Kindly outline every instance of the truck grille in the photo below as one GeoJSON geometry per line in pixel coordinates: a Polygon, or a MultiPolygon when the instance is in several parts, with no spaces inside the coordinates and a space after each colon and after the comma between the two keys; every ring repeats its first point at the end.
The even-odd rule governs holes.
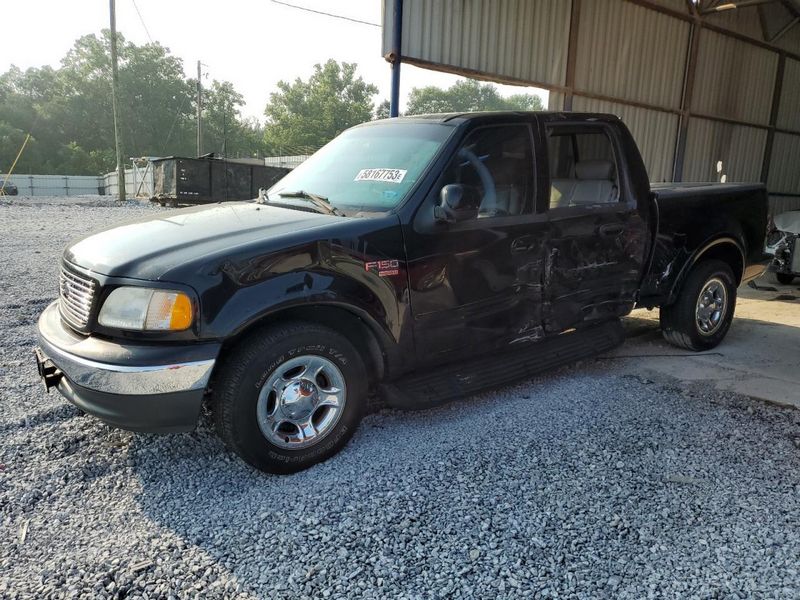
{"type": "Polygon", "coordinates": [[[97,284],[92,280],[66,270],[62,267],[59,279],[59,306],[62,317],[77,327],[85,327],[88,323],[92,308],[97,284]]]}

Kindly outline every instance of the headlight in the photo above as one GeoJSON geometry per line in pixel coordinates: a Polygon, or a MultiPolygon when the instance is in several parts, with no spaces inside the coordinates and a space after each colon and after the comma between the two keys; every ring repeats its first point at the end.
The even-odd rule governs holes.
{"type": "Polygon", "coordinates": [[[112,291],[102,306],[98,320],[101,325],[114,328],[137,330],[184,330],[191,326],[193,319],[191,300],[185,293],[174,291],[135,287],[121,287],[112,291]]]}

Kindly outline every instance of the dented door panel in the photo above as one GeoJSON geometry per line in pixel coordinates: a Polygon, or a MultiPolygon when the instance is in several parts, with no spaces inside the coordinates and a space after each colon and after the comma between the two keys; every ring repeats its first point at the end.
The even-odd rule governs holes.
{"type": "Polygon", "coordinates": [[[623,205],[609,209],[567,209],[550,212],[551,237],[548,243],[550,260],[548,275],[547,301],[544,307],[544,326],[546,332],[557,332],[586,323],[622,316],[630,312],[634,305],[647,247],[647,226],[635,210],[630,210],[623,205]]]}
{"type": "Polygon", "coordinates": [[[416,344],[421,357],[426,360],[473,354],[514,343],[535,340],[542,336],[541,317],[545,255],[548,225],[545,218],[528,217],[526,224],[503,219],[491,225],[486,220],[429,233],[409,232],[407,240],[412,311],[414,315],[416,344]]]}

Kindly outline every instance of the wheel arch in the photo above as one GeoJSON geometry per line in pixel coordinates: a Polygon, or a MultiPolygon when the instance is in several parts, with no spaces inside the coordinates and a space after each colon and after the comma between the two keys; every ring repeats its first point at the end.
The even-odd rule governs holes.
{"type": "Polygon", "coordinates": [[[374,383],[383,379],[391,369],[392,343],[374,322],[370,318],[353,307],[334,304],[302,304],[283,307],[254,319],[224,341],[220,350],[218,363],[223,362],[226,354],[244,338],[273,324],[290,321],[306,321],[326,326],[347,338],[363,358],[370,383],[374,383]]]}
{"type": "Polygon", "coordinates": [[[745,252],[741,244],[734,236],[721,236],[707,242],[697,249],[686,262],[677,277],[669,295],[670,303],[674,302],[683,286],[688,275],[696,265],[703,261],[715,259],[723,261],[730,266],[734,274],[735,282],[737,286],[741,283],[745,267],[745,252]]]}

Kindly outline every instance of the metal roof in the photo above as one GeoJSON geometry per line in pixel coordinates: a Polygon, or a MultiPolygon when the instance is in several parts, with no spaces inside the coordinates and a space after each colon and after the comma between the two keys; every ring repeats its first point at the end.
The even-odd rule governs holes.
{"type": "MultiPolygon", "coordinates": [[[[550,89],[550,109],[608,112],[622,116],[638,142],[652,180],[716,180],[716,163],[721,160],[728,181],[765,181],[773,194],[800,196],[800,127],[800,0],[536,0],[403,0],[402,61],[485,80],[550,89]]],[[[384,26],[384,52],[391,50],[391,27],[384,26]]],[[[393,0],[384,0],[384,14],[392,15],[393,0]]]]}

